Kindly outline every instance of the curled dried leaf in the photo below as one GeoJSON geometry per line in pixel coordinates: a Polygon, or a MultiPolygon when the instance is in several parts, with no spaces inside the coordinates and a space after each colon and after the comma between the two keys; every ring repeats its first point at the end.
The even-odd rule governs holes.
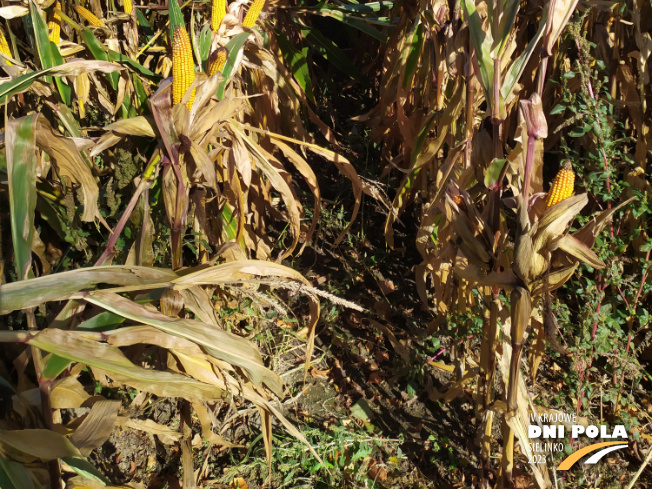
{"type": "Polygon", "coordinates": [[[573,235],[566,235],[559,240],[556,244],[559,249],[567,253],[578,260],[588,264],[593,267],[599,269],[605,268],[605,263],[584,243],[575,238],[573,235]]]}
{"type": "Polygon", "coordinates": [[[531,95],[530,99],[520,101],[519,106],[524,121],[526,125],[528,136],[538,139],[544,139],[548,137],[548,128],[546,118],[544,113],[541,98],[536,92],[531,95]]]}
{"type": "Polygon", "coordinates": [[[536,226],[533,242],[535,251],[540,252],[549,248],[553,240],[563,235],[571,221],[578,215],[581,210],[588,202],[588,197],[586,193],[583,193],[564,200],[546,210],[541,219],[536,226]]]}

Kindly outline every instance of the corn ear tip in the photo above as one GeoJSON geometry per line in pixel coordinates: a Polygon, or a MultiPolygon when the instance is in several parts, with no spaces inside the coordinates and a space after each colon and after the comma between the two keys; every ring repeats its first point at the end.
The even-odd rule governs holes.
{"type": "Polygon", "coordinates": [[[554,179],[546,201],[546,209],[566,199],[572,195],[574,186],[575,175],[573,171],[571,160],[566,160],[554,179]]]}

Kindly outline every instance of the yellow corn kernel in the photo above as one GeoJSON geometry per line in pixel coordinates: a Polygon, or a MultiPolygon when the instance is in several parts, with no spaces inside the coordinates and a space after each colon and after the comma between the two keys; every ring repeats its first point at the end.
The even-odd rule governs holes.
{"type": "Polygon", "coordinates": [[[242,25],[248,28],[252,28],[255,24],[265,4],[265,0],[254,0],[252,4],[247,12],[242,25]]]}
{"type": "Polygon", "coordinates": [[[133,5],[132,0],[123,0],[123,4],[124,12],[127,14],[131,14],[133,9],[133,5]]]}
{"type": "MultiPolygon", "coordinates": [[[[188,89],[195,79],[195,73],[192,52],[189,37],[185,28],[177,26],[174,31],[173,37],[172,58],[173,84],[173,106],[179,103],[188,89]]],[[[195,89],[193,88],[190,99],[187,103],[188,110],[190,110],[195,96],[195,89]]]]}
{"type": "Polygon", "coordinates": [[[48,29],[49,31],[49,40],[54,43],[58,45],[60,41],[60,35],[61,17],[56,13],[55,9],[61,9],[61,3],[57,1],[52,9],[50,10],[49,15],[48,29]]]}
{"type": "Polygon", "coordinates": [[[87,22],[93,26],[100,27],[105,27],[105,23],[101,20],[91,12],[82,6],[76,5],[74,8],[80,17],[84,18],[87,22]]]}
{"type": "Polygon", "coordinates": [[[570,160],[567,159],[563,167],[557,174],[553,181],[551,188],[548,193],[546,208],[548,208],[568,198],[572,195],[574,188],[574,183],[575,177],[570,160]]]}
{"type": "Polygon", "coordinates": [[[217,32],[224,17],[226,13],[226,0],[213,0],[212,8],[211,25],[211,29],[216,32],[217,32]]]}
{"type": "MultiPolygon", "coordinates": [[[[11,58],[13,58],[13,57],[6,39],[1,29],[0,31],[0,52],[5,55],[11,58]]],[[[12,63],[6,60],[7,65],[12,65],[12,63]]]]}
{"type": "Polygon", "coordinates": [[[226,63],[227,55],[227,51],[224,47],[220,47],[212,52],[209,57],[208,64],[208,72],[209,76],[212,76],[219,72],[222,72],[226,63]]]}

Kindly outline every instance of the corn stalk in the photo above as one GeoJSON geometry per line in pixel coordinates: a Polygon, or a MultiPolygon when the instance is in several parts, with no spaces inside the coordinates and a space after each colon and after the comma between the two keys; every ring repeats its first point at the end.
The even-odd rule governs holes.
{"type": "MultiPolygon", "coordinates": [[[[489,189],[487,206],[482,214],[486,217],[485,225],[492,235],[484,255],[496,257],[491,263],[481,259],[483,253],[475,253],[480,260],[473,265],[481,269],[490,266],[491,275],[498,276],[500,260],[496,259],[504,252],[499,243],[501,216],[500,204],[503,183],[507,168],[502,145],[504,125],[510,106],[514,101],[513,90],[536,46],[543,36],[544,42],[539,68],[537,89],[530,97],[519,102],[519,115],[525,130],[525,158],[520,168],[521,174],[519,189],[513,266],[511,271],[514,281],[510,288],[511,350],[503,431],[503,451],[501,465],[502,487],[513,487],[514,447],[516,438],[523,448],[530,441],[523,439],[525,420],[519,416],[519,403],[520,359],[526,333],[528,329],[535,299],[542,294],[541,279],[550,266],[551,251],[548,247],[552,239],[562,235],[568,222],[567,208],[582,207],[587,200],[564,202],[555,207],[556,213],[543,214],[554,217],[544,222],[555,231],[536,235],[547,228],[531,214],[530,199],[535,163],[541,162],[542,140],[547,137],[547,125],[541,102],[548,57],[577,3],[554,1],[543,11],[538,31],[514,62],[508,66],[505,58],[509,52],[510,37],[515,34],[519,1],[495,1],[479,2],[467,0],[462,3],[470,34],[478,77],[486,98],[493,128],[493,170],[498,178],[485,182],[489,189]]],[[[494,372],[496,365],[496,346],[500,305],[498,298],[501,288],[498,283],[487,280],[491,293],[487,298],[489,303],[489,314],[485,316],[480,368],[481,376],[478,394],[482,396],[484,410],[491,409],[494,372]]],[[[487,488],[490,451],[490,434],[494,416],[486,410],[482,430],[484,442],[482,448],[483,485],[487,488]]],[[[546,473],[542,472],[538,478],[540,485],[550,484],[546,473]]],[[[598,259],[595,255],[585,254],[593,262],[598,259]]],[[[487,279],[479,272],[475,278],[487,279]]],[[[561,285],[559,280],[553,286],[561,285]]],[[[468,277],[469,267],[465,271],[468,277]]]]}

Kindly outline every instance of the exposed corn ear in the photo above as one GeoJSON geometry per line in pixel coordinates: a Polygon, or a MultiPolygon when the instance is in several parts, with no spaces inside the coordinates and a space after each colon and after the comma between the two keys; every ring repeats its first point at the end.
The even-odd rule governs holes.
{"type": "MultiPolygon", "coordinates": [[[[173,37],[172,58],[173,80],[173,105],[178,104],[195,79],[195,73],[192,52],[189,37],[185,28],[177,26],[174,31],[173,37]]],[[[190,110],[195,96],[195,89],[193,89],[187,104],[188,109],[190,110]]]]}
{"type": "Polygon", "coordinates": [[[567,159],[563,167],[557,174],[553,181],[551,188],[548,193],[546,208],[548,208],[568,198],[572,195],[574,188],[574,183],[575,177],[570,160],[567,159]]]}
{"type": "Polygon", "coordinates": [[[217,32],[224,17],[226,13],[226,0],[213,0],[212,8],[211,25],[211,29],[216,32],[217,32]]]}
{"type": "Polygon", "coordinates": [[[123,4],[124,12],[127,14],[131,14],[133,10],[133,5],[132,0],[123,0],[123,4]]]}
{"type": "Polygon", "coordinates": [[[58,45],[60,41],[60,35],[61,17],[56,13],[55,9],[61,9],[61,3],[57,1],[54,6],[50,11],[49,16],[48,28],[49,32],[49,40],[54,43],[58,45]]]}
{"type": "Polygon", "coordinates": [[[220,47],[212,52],[209,57],[208,64],[208,72],[209,76],[212,76],[219,72],[222,72],[226,63],[227,55],[227,51],[224,47],[220,47]]]}
{"type": "Polygon", "coordinates": [[[105,27],[105,23],[87,9],[81,6],[77,5],[74,7],[79,16],[86,20],[90,25],[98,27],[105,27]]]}
{"type": "Polygon", "coordinates": [[[265,0],[254,0],[252,4],[247,12],[242,25],[248,28],[252,28],[255,24],[265,4],[265,0]]]}
{"type": "MultiPolygon", "coordinates": [[[[3,31],[1,29],[0,31],[0,52],[5,55],[11,58],[13,57],[6,39],[3,31]]],[[[12,65],[12,63],[6,60],[7,65],[12,65]]]]}

